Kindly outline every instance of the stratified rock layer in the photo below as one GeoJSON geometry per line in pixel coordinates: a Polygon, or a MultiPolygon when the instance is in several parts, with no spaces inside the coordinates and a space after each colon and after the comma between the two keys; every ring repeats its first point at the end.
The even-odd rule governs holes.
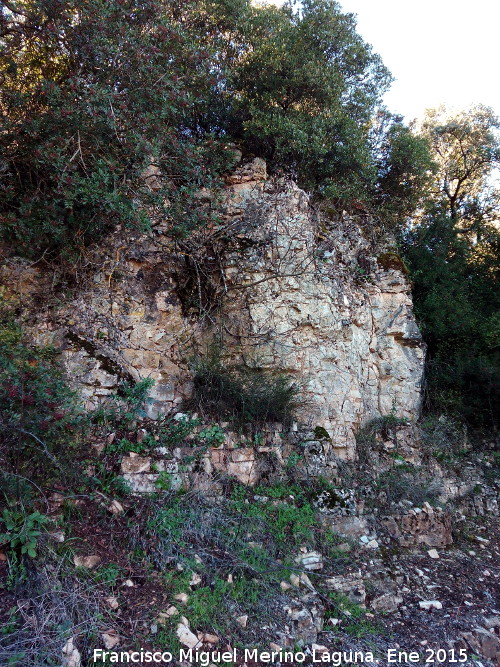
{"type": "MultiPolygon", "coordinates": [[[[19,259],[4,262],[2,281],[22,301],[34,339],[58,347],[70,376],[91,405],[115,390],[122,379],[154,378],[150,416],[175,409],[191,394],[190,357],[220,332],[224,334],[224,359],[287,372],[301,384],[305,401],[298,419],[310,428],[323,427],[331,440],[324,440],[332,452],[349,459],[355,457],[355,431],[370,418],[389,413],[408,418],[416,417],[420,409],[424,353],[412,310],[410,290],[402,262],[390,248],[377,246],[370,238],[373,223],[368,216],[320,215],[311,207],[308,196],[290,180],[267,180],[264,161],[256,159],[229,176],[223,199],[217,203],[221,220],[218,236],[230,239],[216,259],[206,245],[204,275],[216,270],[220,294],[218,316],[204,319],[189,305],[203,285],[189,279],[187,258],[167,240],[161,220],[150,235],[133,235],[118,229],[88,260],[96,268],[70,299],[44,300],[50,279],[39,267],[29,267],[19,259]]],[[[199,206],[215,206],[212,194],[202,191],[199,206]]]]}

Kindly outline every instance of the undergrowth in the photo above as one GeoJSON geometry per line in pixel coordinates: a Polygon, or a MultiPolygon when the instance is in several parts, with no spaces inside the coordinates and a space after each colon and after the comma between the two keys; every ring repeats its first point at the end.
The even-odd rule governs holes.
{"type": "Polygon", "coordinates": [[[297,410],[301,405],[299,384],[284,373],[244,366],[224,366],[217,354],[209,354],[207,358],[197,361],[194,366],[194,379],[193,406],[207,415],[233,420],[238,424],[252,424],[257,426],[267,422],[279,422],[287,425],[292,421],[297,410]]]}

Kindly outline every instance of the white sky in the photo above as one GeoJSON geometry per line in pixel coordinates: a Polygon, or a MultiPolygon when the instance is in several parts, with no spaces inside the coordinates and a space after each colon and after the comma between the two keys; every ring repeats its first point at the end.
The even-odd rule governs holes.
{"type": "MultiPolygon", "coordinates": [[[[385,102],[391,111],[403,114],[407,122],[421,116],[426,108],[445,104],[450,107],[467,108],[473,104],[480,103],[490,106],[500,115],[500,85],[499,80],[500,58],[500,2],[495,0],[388,0],[339,0],[344,11],[358,14],[358,31],[382,58],[396,80],[385,98],[385,102]]],[[[267,0],[277,5],[282,4],[282,0],[267,0]]]]}

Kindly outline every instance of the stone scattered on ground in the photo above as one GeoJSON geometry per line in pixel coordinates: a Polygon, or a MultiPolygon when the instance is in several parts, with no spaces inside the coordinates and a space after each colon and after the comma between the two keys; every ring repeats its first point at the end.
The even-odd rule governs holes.
{"type": "Polygon", "coordinates": [[[195,634],[191,631],[187,625],[183,623],[179,623],[177,627],[176,634],[179,639],[180,643],[187,647],[191,649],[199,648],[202,644],[202,643],[195,634]]]}
{"type": "Polygon", "coordinates": [[[75,567],[83,567],[88,569],[92,569],[96,567],[101,561],[101,557],[98,555],[90,555],[88,556],[74,556],[73,560],[75,567]]]}

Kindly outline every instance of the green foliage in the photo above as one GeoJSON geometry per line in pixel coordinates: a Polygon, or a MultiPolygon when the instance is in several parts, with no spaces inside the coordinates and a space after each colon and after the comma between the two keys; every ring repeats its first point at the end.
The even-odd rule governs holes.
{"type": "Polygon", "coordinates": [[[109,563],[108,564],[102,565],[89,573],[92,578],[95,582],[104,584],[110,586],[115,587],[119,578],[123,577],[123,571],[116,563],[109,563]]]}
{"type": "Polygon", "coordinates": [[[107,494],[119,496],[125,496],[131,494],[131,489],[129,483],[122,477],[106,467],[102,462],[98,461],[95,466],[96,470],[94,475],[85,480],[86,487],[95,488],[107,494]]]}
{"type": "Polygon", "coordinates": [[[436,178],[434,185],[434,199],[439,202],[443,201],[446,205],[448,213],[453,223],[460,222],[463,229],[470,225],[472,229],[480,229],[481,224],[498,215],[499,191],[491,182],[490,175],[500,164],[500,122],[491,108],[479,104],[466,111],[451,113],[444,107],[428,111],[421,125],[421,133],[430,143],[437,166],[436,178]]]}
{"type": "Polygon", "coordinates": [[[14,0],[0,11],[1,35],[0,152],[0,219],[3,237],[29,256],[61,254],[73,257],[120,222],[146,229],[153,216],[169,221],[171,235],[178,240],[212,222],[214,214],[194,197],[201,186],[216,189],[235,158],[227,143],[235,140],[246,152],[266,157],[271,169],[297,173],[301,184],[337,199],[366,198],[376,178],[377,164],[369,139],[372,114],[391,80],[387,69],[357,33],[354,15],[343,13],[335,0],[305,0],[296,11],[289,2],[283,7],[256,7],[248,0],[156,0],[108,2],[97,0],[14,0]]]}
{"type": "Polygon", "coordinates": [[[0,546],[8,546],[12,550],[19,551],[21,555],[26,554],[32,558],[36,557],[36,550],[39,536],[41,535],[42,528],[48,521],[49,518],[37,511],[32,512],[28,514],[23,508],[16,509],[6,507],[3,511],[1,521],[3,524],[6,532],[0,534],[0,546]]]}
{"type": "Polygon", "coordinates": [[[155,487],[160,491],[170,491],[172,488],[172,483],[171,476],[165,471],[160,471],[157,479],[155,483],[155,487]]]}
{"type": "Polygon", "coordinates": [[[415,309],[428,347],[427,367],[427,408],[439,414],[445,413],[476,428],[495,428],[500,410],[498,377],[500,369],[499,348],[499,315],[500,235],[498,229],[500,190],[496,173],[500,158],[499,120],[488,107],[476,106],[467,111],[452,114],[442,108],[428,112],[421,126],[421,133],[430,143],[433,158],[437,166],[429,199],[416,225],[402,233],[402,249],[412,278],[415,309]]]}
{"type": "Polygon", "coordinates": [[[336,618],[342,619],[342,630],[348,634],[359,639],[371,635],[379,633],[381,629],[380,625],[367,616],[366,610],[343,594],[338,592],[330,592],[328,596],[329,598],[329,606],[325,613],[325,619],[336,618]]]}
{"type": "Polygon", "coordinates": [[[172,221],[172,233],[181,234],[206,221],[205,213],[192,204],[195,189],[213,184],[221,170],[229,164],[228,152],[203,124],[211,97],[220,83],[220,68],[215,67],[216,45],[205,40],[209,27],[199,3],[189,0],[180,4],[174,0],[147,0],[137,3],[127,0],[112,4],[103,0],[17,0],[0,10],[2,26],[0,148],[2,158],[0,211],[4,237],[31,256],[47,249],[67,254],[77,252],[119,222],[145,227],[152,212],[172,221]],[[153,162],[165,176],[160,191],[152,191],[142,177],[143,171],[153,162]]]}
{"type": "Polygon", "coordinates": [[[500,273],[499,257],[500,235],[494,227],[483,226],[483,237],[470,242],[448,212],[442,208],[432,210],[421,220],[420,224],[405,235],[403,249],[413,282],[415,311],[428,346],[427,369],[427,408],[438,413],[448,413],[455,419],[464,420],[474,427],[489,428],[495,425],[499,412],[499,395],[498,377],[500,366],[498,342],[500,301],[498,280],[500,273]]]}
{"type": "Polygon", "coordinates": [[[223,443],[225,439],[225,435],[223,430],[217,425],[213,425],[205,428],[198,434],[198,437],[204,441],[208,447],[218,447],[223,443]]]}
{"type": "MultiPolygon", "coordinates": [[[[154,380],[150,378],[145,378],[135,383],[122,381],[117,393],[107,397],[91,415],[93,423],[99,426],[110,428],[111,427],[120,428],[124,430],[131,428],[137,418],[145,416],[145,406],[149,400],[149,394],[150,390],[154,384],[154,380]]],[[[115,445],[117,450],[122,447],[120,444],[115,445]]],[[[127,446],[123,443],[123,448],[127,446]]],[[[114,450],[113,446],[110,451],[114,450]]]]}
{"type": "Polygon", "coordinates": [[[290,2],[280,9],[270,6],[248,12],[239,25],[244,47],[231,72],[235,101],[231,129],[232,135],[250,151],[266,158],[273,169],[279,168],[296,173],[302,186],[323,190],[331,197],[347,199],[362,195],[375,176],[375,168],[367,141],[370,117],[390,81],[390,76],[378,57],[356,32],[355,15],[342,13],[339,3],[329,0],[304,0],[299,10],[294,10],[290,2]]]}
{"type": "MultiPolygon", "coordinates": [[[[188,416],[186,418],[178,419],[165,418],[158,421],[155,430],[158,437],[158,446],[163,446],[169,449],[172,449],[181,445],[186,446],[195,430],[201,421],[188,416]]],[[[209,433],[211,429],[204,429],[209,433]]]]}
{"type": "Polygon", "coordinates": [[[381,145],[377,147],[378,159],[378,177],[373,197],[378,212],[385,224],[393,230],[398,230],[408,217],[414,214],[417,209],[422,206],[429,194],[433,175],[437,169],[432,157],[428,139],[418,135],[404,125],[398,117],[387,116],[384,112],[379,112],[377,119],[381,126],[378,130],[381,145]],[[388,128],[383,126],[389,122],[388,128]]]}
{"type": "Polygon", "coordinates": [[[300,404],[299,397],[300,389],[297,383],[293,382],[284,374],[242,366],[225,368],[217,355],[213,354],[205,360],[199,361],[194,368],[194,401],[197,407],[219,419],[226,418],[233,419],[242,424],[247,423],[258,425],[268,421],[289,423],[300,404]]]}
{"type": "Polygon", "coordinates": [[[140,454],[147,450],[148,446],[147,442],[134,443],[125,438],[123,438],[118,441],[114,441],[107,445],[105,449],[106,453],[113,453],[124,454],[130,452],[134,452],[140,454]]]}
{"type": "Polygon", "coordinates": [[[20,329],[5,321],[0,327],[0,446],[11,470],[35,478],[56,474],[63,462],[71,462],[71,451],[81,435],[86,419],[78,405],[76,394],[69,389],[58,363],[56,351],[49,347],[34,346],[24,341],[20,329]]]}

